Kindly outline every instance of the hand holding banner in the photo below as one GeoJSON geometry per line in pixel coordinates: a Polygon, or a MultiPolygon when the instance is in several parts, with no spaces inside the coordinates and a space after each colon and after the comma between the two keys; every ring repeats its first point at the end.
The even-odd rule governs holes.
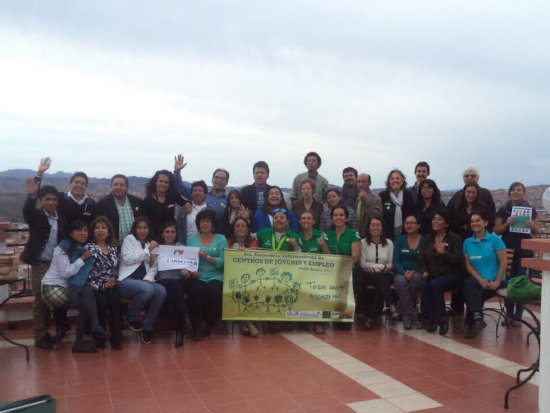
{"type": "Polygon", "coordinates": [[[198,270],[199,254],[200,249],[198,247],[176,246],[160,245],[156,251],[158,254],[158,267],[159,271],[178,269],[186,269],[193,272],[198,270]]]}

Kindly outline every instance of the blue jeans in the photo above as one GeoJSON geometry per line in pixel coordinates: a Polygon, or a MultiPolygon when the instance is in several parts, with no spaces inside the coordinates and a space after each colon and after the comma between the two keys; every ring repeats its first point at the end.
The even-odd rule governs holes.
{"type": "Polygon", "coordinates": [[[419,285],[422,293],[422,310],[423,314],[432,319],[446,319],[444,292],[449,290],[460,289],[462,286],[462,277],[457,275],[444,275],[426,279],[419,285]]]}
{"type": "Polygon", "coordinates": [[[149,331],[153,331],[153,326],[158,317],[160,311],[166,296],[166,290],[162,285],[141,280],[138,280],[127,277],[118,284],[120,295],[125,298],[133,299],[128,307],[126,315],[127,319],[132,322],[139,321],[141,312],[149,302],[150,305],[142,324],[144,330],[149,331]]]}

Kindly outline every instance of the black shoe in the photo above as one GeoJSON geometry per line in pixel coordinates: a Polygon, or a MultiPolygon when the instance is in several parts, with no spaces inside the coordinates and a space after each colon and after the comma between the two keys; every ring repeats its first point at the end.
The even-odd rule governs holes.
{"type": "Polygon", "coordinates": [[[152,331],[142,330],[141,333],[140,338],[142,343],[145,344],[151,344],[152,342],[152,331]]]}
{"type": "Polygon", "coordinates": [[[364,322],[364,326],[365,330],[369,330],[373,328],[374,326],[374,320],[372,318],[368,317],[367,317],[364,322]]]}
{"type": "Polygon", "coordinates": [[[200,330],[198,328],[194,328],[193,327],[192,336],[193,341],[201,341],[202,338],[200,330]]]}
{"type": "Polygon", "coordinates": [[[448,321],[446,320],[439,322],[439,334],[441,335],[446,335],[449,329],[448,321]]]}
{"type": "Polygon", "coordinates": [[[140,332],[143,330],[142,325],[140,321],[132,321],[128,320],[126,316],[123,316],[123,319],[127,325],[130,329],[131,330],[135,332],[140,332]]]}
{"type": "Polygon", "coordinates": [[[412,317],[410,314],[403,314],[402,319],[403,317],[403,325],[405,330],[410,330],[412,327],[412,322],[413,324],[412,317]]]}
{"type": "Polygon", "coordinates": [[[179,348],[183,346],[184,342],[184,334],[182,330],[178,330],[177,332],[176,330],[176,336],[174,346],[175,348],[179,348]]]}
{"type": "Polygon", "coordinates": [[[104,329],[100,326],[95,329],[92,329],[91,334],[94,337],[101,337],[106,338],[110,337],[110,333],[104,329]]]}
{"type": "Polygon", "coordinates": [[[53,339],[55,343],[57,343],[61,341],[66,335],[71,328],[70,324],[68,323],[62,325],[57,329],[56,334],[52,339],[53,339]]]}
{"type": "Polygon", "coordinates": [[[103,337],[102,337],[96,336],[98,337],[94,337],[94,343],[96,348],[99,349],[105,349],[106,347],[107,340],[103,337]]]}
{"type": "Polygon", "coordinates": [[[91,345],[84,342],[75,342],[72,348],[72,352],[75,353],[96,353],[97,351],[95,347],[91,345]]]}
{"type": "Polygon", "coordinates": [[[122,341],[120,340],[113,340],[109,343],[111,343],[111,348],[114,350],[122,350],[123,348],[122,341]]]}
{"type": "Polygon", "coordinates": [[[202,335],[203,337],[207,337],[211,335],[211,333],[212,327],[210,325],[206,324],[202,329],[202,335]]]}
{"type": "Polygon", "coordinates": [[[486,325],[486,323],[482,320],[476,320],[470,325],[466,326],[465,330],[464,331],[463,337],[466,338],[470,339],[471,338],[475,338],[479,333],[486,325]]]}
{"type": "Polygon", "coordinates": [[[427,328],[427,332],[433,333],[437,330],[438,326],[438,323],[436,321],[430,320],[427,328]]]}
{"type": "Polygon", "coordinates": [[[35,340],[35,347],[42,349],[50,350],[53,349],[54,342],[55,342],[53,337],[48,333],[47,333],[38,340],[35,340]]]}

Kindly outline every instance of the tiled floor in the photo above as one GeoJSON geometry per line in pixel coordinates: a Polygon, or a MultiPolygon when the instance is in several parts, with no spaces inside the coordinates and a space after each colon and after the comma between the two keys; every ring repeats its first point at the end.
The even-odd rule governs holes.
{"type": "MultiPolygon", "coordinates": [[[[353,412],[392,412],[415,411],[438,412],[503,412],[504,391],[515,382],[511,375],[517,365],[527,365],[536,358],[537,344],[525,347],[525,328],[501,328],[499,338],[495,338],[495,325],[491,321],[480,337],[474,340],[461,339],[462,326],[460,320],[453,320],[454,324],[446,338],[419,330],[405,332],[397,325],[370,331],[355,330],[350,332],[330,330],[324,335],[314,335],[302,330],[277,334],[267,334],[255,339],[219,332],[200,342],[187,341],[183,349],[174,350],[171,332],[157,333],[153,345],[141,345],[132,334],[127,334],[124,351],[107,350],[91,355],[75,355],[70,352],[71,338],[54,351],[31,350],[31,362],[26,364],[22,349],[10,347],[0,340],[0,400],[8,401],[41,394],[49,394],[57,398],[57,412],[353,412]]],[[[511,394],[509,412],[536,412],[538,392],[536,381],[511,394]]],[[[31,329],[7,332],[11,336],[30,343],[31,329]]]]}

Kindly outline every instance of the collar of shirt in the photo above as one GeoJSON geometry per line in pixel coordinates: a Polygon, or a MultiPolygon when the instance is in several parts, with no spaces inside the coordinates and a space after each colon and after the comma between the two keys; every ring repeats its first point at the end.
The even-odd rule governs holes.
{"type": "Polygon", "coordinates": [[[221,195],[217,195],[212,191],[214,190],[210,190],[208,193],[208,195],[210,195],[216,198],[221,198],[225,199],[226,197],[226,195],[225,190],[221,195]]]}
{"type": "Polygon", "coordinates": [[[315,179],[319,174],[317,170],[316,170],[312,172],[308,171],[307,173],[309,178],[315,179]]]}
{"type": "Polygon", "coordinates": [[[58,218],[57,210],[55,211],[55,215],[53,217],[44,209],[42,209],[44,213],[50,221],[51,220],[57,220],[58,218]]]}
{"type": "Polygon", "coordinates": [[[199,211],[205,208],[206,206],[206,202],[200,205],[198,205],[194,203],[192,203],[192,209],[196,211],[199,211]]]}
{"type": "Polygon", "coordinates": [[[86,193],[83,198],[79,201],[76,200],[73,196],[70,191],[68,192],[67,193],[67,197],[71,199],[79,205],[83,205],[86,201],[86,200],[88,197],[86,193]]]}

